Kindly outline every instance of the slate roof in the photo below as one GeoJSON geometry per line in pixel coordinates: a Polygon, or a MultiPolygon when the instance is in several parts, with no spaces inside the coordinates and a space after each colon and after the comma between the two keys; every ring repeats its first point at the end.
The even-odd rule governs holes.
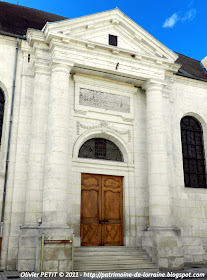
{"type": "Polygon", "coordinates": [[[199,80],[207,82],[207,74],[205,74],[204,70],[200,62],[200,61],[194,59],[181,54],[176,52],[176,53],[179,56],[175,63],[181,64],[182,65],[177,74],[178,75],[182,76],[199,80]]]}
{"type": "Polygon", "coordinates": [[[18,35],[26,35],[26,32],[28,28],[32,28],[41,30],[47,22],[51,22],[63,20],[68,18],[57,15],[38,10],[21,6],[4,2],[0,1],[0,34],[4,34],[8,33],[18,35]]]}
{"type": "MultiPolygon", "coordinates": [[[[0,34],[3,34],[13,36],[21,36],[25,35],[28,28],[38,29],[41,30],[47,22],[51,22],[63,20],[68,18],[57,15],[38,10],[21,6],[0,1],[0,34]]],[[[207,82],[207,74],[205,74],[203,69],[199,61],[176,52],[179,56],[176,62],[177,63],[182,65],[177,74],[178,75],[207,82]]]]}

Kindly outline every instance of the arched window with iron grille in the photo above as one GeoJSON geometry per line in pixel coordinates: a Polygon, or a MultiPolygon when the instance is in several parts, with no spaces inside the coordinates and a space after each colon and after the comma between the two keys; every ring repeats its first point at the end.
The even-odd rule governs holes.
{"type": "Polygon", "coordinates": [[[83,158],[99,159],[104,160],[118,161],[123,162],[123,156],[119,148],[114,143],[109,140],[102,138],[93,138],[91,139],[86,141],[80,148],[78,157],[83,158]]]}
{"type": "Polygon", "coordinates": [[[2,133],[3,125],[4,109],[4,105],[5,101],[4,98],[4,94],[1,88],[0,89],[0,142],[1,144],[2,133]]]}
{"type": "Polygon", "coordinates": [[[185,187],[196,188],[206,188],[206,174],[205,157],[203,139],[203,133],[201,124],[194,117],[190,116],[184,116],[181,121],[181,137],[182,145],[183,163],[184,177],[185,187]]]}

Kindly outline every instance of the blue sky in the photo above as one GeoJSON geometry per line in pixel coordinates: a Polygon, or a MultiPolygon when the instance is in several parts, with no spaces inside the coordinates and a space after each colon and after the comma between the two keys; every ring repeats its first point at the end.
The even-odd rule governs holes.
{"type": "Polygon", "coordinates": [[[98,12],[104,11],[118,7],[123,12],[170,49],[199,60],[203,59],[207,54],[207,35],[206,29],[207,7],[207,0],[175,0],[171,1],[167,0],[114,0],[61,0],[55,1],[51,0],[12,0],[7,2],[17,4],[18,1],[20,5],[38,9],[72,18],[78,17],[98,12]]]}

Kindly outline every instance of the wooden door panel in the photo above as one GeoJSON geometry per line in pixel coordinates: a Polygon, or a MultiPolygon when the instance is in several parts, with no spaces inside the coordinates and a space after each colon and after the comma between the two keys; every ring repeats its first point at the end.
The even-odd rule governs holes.
{"type": "Polygon", "coordinates": [[[84,246],[100,246],[101,244],[101,224],[95,223],[83,223],[81,226],[81,245],[84,246]]]}
{"type": "Polygon", "coordinates": [[[81,181],[81,246],[98,246],[102,245],[107,246],[118,246],[123,245],[123,200],[122,177],[100,175],[86,174],[82,174],[81,181]]]}
{"type": "Polygon", "coordinates": [[[81,181],[81,246],[96,246],[101,245],[101,225],[98,223],[101,218],[101,175],[82,174],[81,181]]]}
{"type": "Polygon", "coordinates": [[[99,217],[99,192],[97,187],[97,190],[82,188],[82,195],[81,193],[82,199],[82,219],[85,220],[85,219],[94,221],[98,219],[99,217]]]}
{"type": "Polygon", "coordinates": [[[105,223],[103,229],[103,239],[104,246],[119,246],[123,245],[122,227],[121,224],[110,223],[109,221],[109,223],[105,223]]]}
{"type": "Polygon", "coordinates": [[[104,201],[103,200],[104,207],[104,211],[103,215],[105,219],[109,220],[113,220],[113,222],[116,222],[116,220],[120,220],[121,219],[120,214],[120,193],[118,192],[114,192],[113,190],[109,189],[108,188],[106,192],[105,190],[104,201]]]}
{"type": "Polygon", "coordinates": [[[103,175],[102,178],[102,220],[105,221],[104,225],[102,229],[102,241],[103,245],[110,246],[118,246],[123,245],[123,198],[122,181],[122,177],[110,176],[103,175]]]}

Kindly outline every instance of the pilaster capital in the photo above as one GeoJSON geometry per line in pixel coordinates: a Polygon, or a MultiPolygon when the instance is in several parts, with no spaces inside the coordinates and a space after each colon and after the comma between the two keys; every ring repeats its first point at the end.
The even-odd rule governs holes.
{"type": "Polygon", "coordinates": [[[68,61],[57,59],[53,59],[50,65],[51,71],[52,72],[59,72],[64,73],[69,75],[74,65],[74,62],[68,61]]]}
{"type": "Polygon", "coordinates": [[[34,62],[34,64],[35,76],[36,74],[45,75],[50,75],[50,71],[49,66],[47,63],[39,62],[40,61],[36,62],[38,61],[34,62]]]}
{"type": "Polygon", "coordinates": [[[163,87],[167,85],[167,84],[165,80],[153,79],[149,79],[142,84],[142,89],[146,90],[146,92],[152,90],[161,90],[162,92],[163,87]]]}

